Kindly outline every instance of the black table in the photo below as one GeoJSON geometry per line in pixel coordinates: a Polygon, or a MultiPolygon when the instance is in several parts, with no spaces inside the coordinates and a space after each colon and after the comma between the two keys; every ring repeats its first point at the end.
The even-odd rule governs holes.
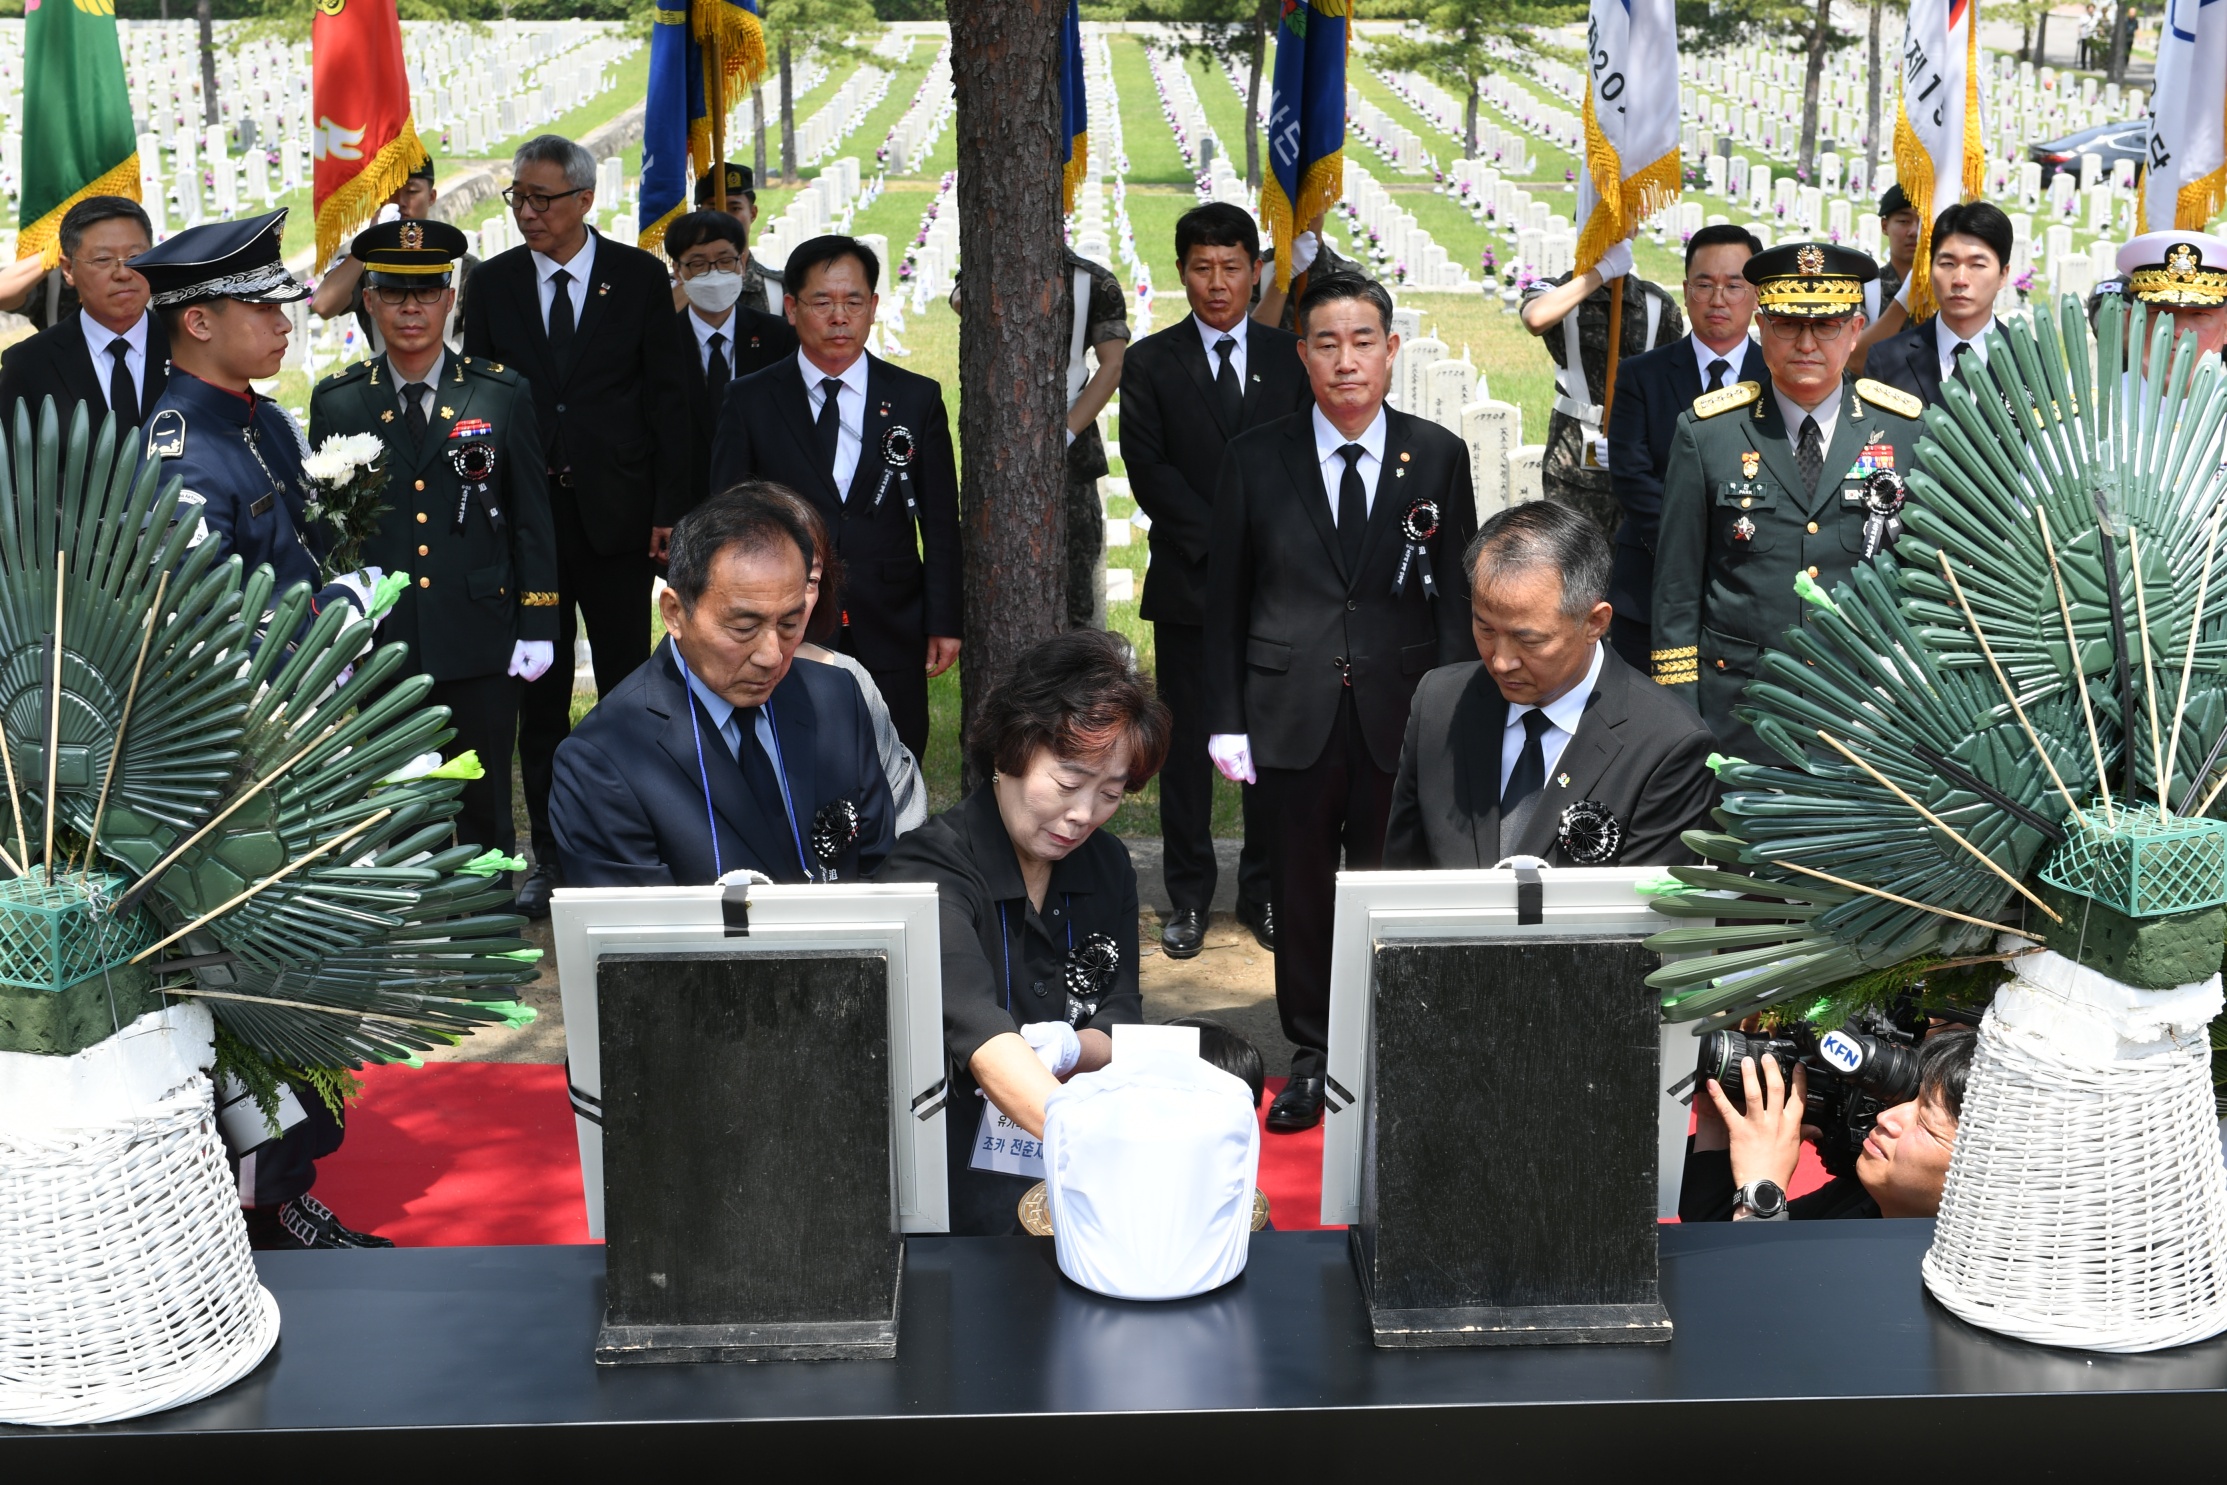
{"type": "Polygon", "coordinates": [[[1677,1332],[1670,1345],[1420,1351],[1375,1350],[1341,1232],[1258,1234],[1244,1278],[1211,1296],[1160,1306],[1101,1300],[1062,1279],[1048,1240],[917,1238],[910,1242],[896,1361],[596,1368],[589,1359],[602,1307],[602,1251],[596,1247],[424,1249],[258,1255],[284,1316],[280,1348],[254,1373],[214,1399],[128,1423],[65,1431],[0,1429],[0,1479],[58,1478],[72,1465],[232,1460],[347,1478],[629,1467],[697,1460],[734,1467],[793,1461],[826,1473],[878,1466],[912,1474],[956,1456],[1010,1478],[1100,1477],[1131,1464],[1179,1479],[1206,1463],[1271,1473],[1358,1466],[1360,1480],[1443,1460],[1472,1477],[1496,1464],[1529,1473],[1613,1460],[1665,1476],[1926,1479],[1946,1460],[2084,1470],[2176,1455],[2214,1467],[2227,1414],[2227,1338],[2144,1357],[2093,1356],[2012,1343],[1963,1325],[1923,1295],[1918,1270],[1930,1223],[1850,1221],[1664,1228],[1663,1295],[1677,1332]]]}

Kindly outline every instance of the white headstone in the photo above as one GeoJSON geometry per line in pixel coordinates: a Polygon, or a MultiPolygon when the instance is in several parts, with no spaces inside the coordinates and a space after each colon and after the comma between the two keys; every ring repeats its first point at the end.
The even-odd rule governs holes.
{"type": "Polygon", "coordinates": [[[1507,504],[1516,505],[1543,499],[1543,445],[1524,445],[1514,450],[1508,457],[1508,483],[1507,504]]]}
{"type": "Polygon", "coordinates": [[[1508,502],[1509,459],[1521,442],[1521,409],[1513,404],[1485,399],[1462,408],[1460,430],[1470,453],[1479,523],[1504,508],[1508,502]]]}

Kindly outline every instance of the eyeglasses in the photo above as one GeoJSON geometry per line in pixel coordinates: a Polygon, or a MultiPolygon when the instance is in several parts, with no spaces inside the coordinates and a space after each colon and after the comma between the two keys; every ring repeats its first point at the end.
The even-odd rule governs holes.
{"type": "Polygon", "coordinates": [[[98,274],[106,274],[127,268],[137,254],[123,255],[104,253],[90,257],[72,259],[72,264],[82,270],[98,274]]]}
{"type": "Polygon", "coordinates": [[[406,304],[435,305],[447,291],[447,285],[423,285],[419,286],[397,287],[378,286],[368,289],[368,294],[386,307],[398,307],[406,304]]]}
{"type": "Polygon", "coordinates": [[[503,190],[500,196],[506,204],[514,210],[529,208],[537,214],[546,213],[554,202],[578,195],[594,188],[578,188],[554,194],[524,191],[514,186],[503,190]]]}
{"type": "Polygon", "coordinates": [[[1688,280],[1685,286],[1685,292],[1688,298],[1735,300],[1752,294],[1753,286],[1744,279],[1735,279],[1722,282],[1688,280]]]}
{"type": "Polygon", "coordinates": [[[683,259],[677,265],[682,277],[691,277],[710,272],[739,272],[742,262],[740,255],[730,255],[709,260],[683,259]]]}
{"type": "Polygon", "coordinates": [[[829,317],[839,309],[851,313],[864,313],[868,306],[868,299],[863,296],[847,296],[839,298],[826,295],[815,295],[809,298],[792,301],[809,314],[821,318],[829,317]]]}
{"type": "Polygon", "coordinates": [[[1852,322],[1846,317],[1822,318],[1818,319],[1764,315],[1761,321],[1772,338],[1784,343],[1797,343],[1806,331],[1818,344],[1829,344],[1838,340],[1852,322]]]}

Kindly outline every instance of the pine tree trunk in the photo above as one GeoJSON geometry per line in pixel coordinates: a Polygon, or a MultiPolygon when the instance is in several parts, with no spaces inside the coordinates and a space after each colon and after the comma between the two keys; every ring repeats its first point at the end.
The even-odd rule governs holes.
{"type": "Polygon", "coordinates": [[[1882,31],[1884,0],[1872,0],[1869,17],[1867,107],[1865,158],[1865,191],[1875,197],[1881,194],[1876,178],[1878,163],[1882,156],[1882,31]]]}
{"type": "Polygon", "coordinates": [[[1816,170],[1816,148],[1818,131],[1821,83],[1830,31],[1831,0],[1819,0],[1813,28],[1809,37],[1798,165],[1800,176],[1805,182],[1814,181],[1816,170]]]}
{"type": "Polygon", "coordinates": [[[753,109],[754,141],[753,182],[760,187],[770,184],[767,172],[767,131],[763,105],[763,84],[754,86],[752,91],[753,109]]]}
{"type": "Polygon", "coordinates": [[[960,454],[965,633],[961,665],[963,726],[977,716],[990,690],[1029,646],[1063,627],[1065,560],[1064,484],[1065,369],[1073,288],[1063,266],[1059,71],[1065,6],[1058,0],[973,0],[969,24],[953,28],[960,246],[966,277],[960,331],[960,454]]]}
{"type": "Polygon", "coordinates": [[[1477,123],[1479,103],[1479,89],[1478,80],[1472,76],[1469,82],[1465,108],[1465,158],[1477,158],[1477,123]]]}
{"type": "Polygon", "coordinates": [[[2128,35],[2129,8],[2126,0],[2121,1],[2112,11],[2112,31],[2108,41],[2107,58],[2107,81],[2123,83],[2132,40],[2128,35]]]}
{"type": "Polygon", "coordinates": [[[1255,10],[1245,111],[1246,183],[1249,191],[1257,196],[1262,184],[1259,149],[1258,108],[1260,87],[1264,66],[1271,11],[1265,4],[1255,10]]]}
{"type": "Polygon", "coordinates": [[[212,125],[220,122],[216,61],[213,39],[213,19],[212,0],[196,0],[195,15],[198,28],[204,107],[204,123],[212,125]]]}
{"type": "Polygon", "coordinates": [[[779,46],[780,145],[782,175],[785,182],[795,185],[798,175],[795,134],[791,47],[785,39],[779,46]]]}

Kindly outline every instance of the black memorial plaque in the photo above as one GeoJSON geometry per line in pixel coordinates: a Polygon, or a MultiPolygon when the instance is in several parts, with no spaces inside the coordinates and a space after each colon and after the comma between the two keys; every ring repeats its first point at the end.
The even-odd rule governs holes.
{"type": "Polygon", "coordinates": [[[885,1358],[895,1355],[903,1252],[889,1136],[888,956],[878,952],[716,952],[604,956],[597,967],[603,1098],[607,1312],[595,1349],[598,1362],[885,1358]]]}
{"type": "Polygon", "coordinates": [[[1672,1327],[1659,1296],[1656,1123],[1659,1046],[1657,1002],[1642,980],[1659,962],[1638,940],[1552,938],[1385,943],[1373,955],[1374,1030],[1364,1130],[1361,1219],[1350,1235],[1377,1346],[1395,1348],[1667,1341],[1672,1327]]]}

